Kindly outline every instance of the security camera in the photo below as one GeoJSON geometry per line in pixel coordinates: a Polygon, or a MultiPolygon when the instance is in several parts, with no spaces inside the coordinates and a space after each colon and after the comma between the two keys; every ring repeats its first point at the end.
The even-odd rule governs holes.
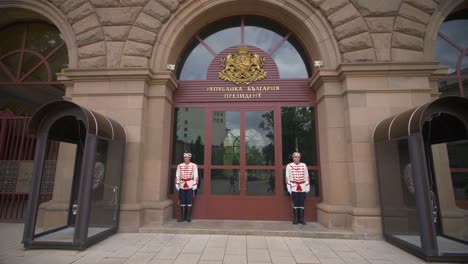
{"type": "Polygon", "coordinates": [[[173,64],[167,64],[166,66],[166,70],[171,71],[175,70],[175,65],[173,64]]]}
{"type": "Polygon", "coordinates": [[[314,61],[314,67],[318,67],[319,68],[323,66],[323,61],[314,61]]]}

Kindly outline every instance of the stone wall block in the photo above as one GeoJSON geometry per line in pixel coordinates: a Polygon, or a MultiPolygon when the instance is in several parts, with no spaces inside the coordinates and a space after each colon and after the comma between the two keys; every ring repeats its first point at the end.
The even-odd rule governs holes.
{"type": "Polygon", "coordinates": [[[72,24],[89,15],[92,13],[94,13],[94,9],[92,5],[88,2],[87,2],[76,9],[75,9],[69,12],[67,16],[68,21],[72,24]]]}
{"type": "Polygon", "coordinates": [[[119,0],[89,0],[95,8],[96,7],[119,7],[119,0]]]}
{"type": "Polygon", "coordinates": [[[369,33],[365,32],[348,38],[342,39],[344,40],[339,41],[339,48],[342,53],[343,53],[370,48],[372,47],[372,41],[370,37],[369,33]]]}
{"type": "Polygon", "coordinates": [[[371,37],[373,41],[375,49],[377,62],[378,61],[390,61],[391,59],[391,43],[392,33],[373,33],[372,32],[371,37]]]}
{"type": "Polygon", "coordinates": [[[397,17],[395,23],[394,27],[395,31],[401,32],[407,34],[413,35],[419,37],[424,37],[426,27],[425,25],[402,17],[397,17]]]}
{"type": "Polygon", "coordinates": [[[405,2],[411,5],[428,13],[432,14],[437,7],[438,5],[437,3],[431,0],[405,0],[405,2]]]}
{"type": "Polygon", "coordinates": [[[100,26],[98,19],[95,13],[94,13],[90,15],[89,16],[82,19],[73,24],[72,27],[74,31],[77,35],[90,30],[92,29],[100,26]]]}
{"type": "Polygon", "coordinates": [[[308,0],[309,3],[316,8],[317,8],[326,0],[308,0]]]}
{"type": "Polygon", "coordinates": [[[351,52],[344,53],[343,56],[343,62],[366,62],[375,61],[375,52],[373,48],[369,48],[369,49],[360,50],[351,52]]]}
{"type": "Polygon", "coordinates": [[[346,23],[335,28],[334,27],[335,37],[336,35],[337,40],[339,40],[359,34],[367,31],[367,26],[364,21],[362,17],[359,17],[355,19],[346,23]]]}
{"type": "Polygon", "coordinates": [[[107,67],[111,68],[115,68],[119,67],[120,59],[122,52],[124,42],[114,42],[110,41],[106,43],[107,49],[107,67]]]}
{"type": "Polygon", "coordinates": [[[126,40],[131,27],[132,26],[105,26],[103,28],[105,40],[110,41],[124,41],[126,40]]]}
{"type": "Polygon", "coordinates": [[[147,44],[131,41],[127,41],[125,44],[124,50],[123,54],[126,55],[140,56],[149,57],[151,54],[152,46],[147,44]]]}
{"type": "Polygon", "coordinates": [[[97,8],[96,11],[100,19],[102,25],[106,26],[117,25],[131,25],[133,24],[141,9],[140,7],[119,7],[117,8],[97,8]]]}
{"type": "Polygon", "coordinates": [[[169,18],[171,14],[170,10],[168,9],[158,2],[154,0],[150,0],[143,10],[146,13],[152,16],[162,22],[166,22],[169,18]]]}
{"type": "Polygon", "coordinates": [[[343,24],[356,18],[361,16],[357,10],[352,4],[349,4],[334,13],[329,16],[328,18],[333,27],[335,27],[343,24]]]}
{"type": "Polygon", "coordinates": [[[104,35],[103,37],[102,29],[99,27],[90,30],[76,36],[76,42],[79,47],[87,45],[98,42],[104,40],[104,35]]]}
{"type": "Polygon", "coordinates": [[[73,10],[76,9],[82,5],[89,0],[68,0],[59,6],[64,11],[64,13],[68,13],[73,10]]]}
{"type": "Polygon", "coordinates": [[[392,42],[392,47],[397,48],[413,50],[418,51],[422,51],[423,49],[423,39],[419,37],[416,37],[411,35],[405,34],[399,32],[395,32],[393,33],[392,42]]]}
{"type": "Polygon", "coordinates": [[[100,42],[81,47],[78,49],[79,53],[79,58],[82,59],[93,57],[101,56],[106,54],[106,46],[104,41],[102,41],[100,42]]]}
{"type": "Polygon", "coordinates": [[[82,68],[101,68],[106,67],[106,56],[100,56],[98,57],[97,57],[82,59],[79,60],[79,67],[82,68]]]}
{"type": "Polygon", "coordinates": [[[147,0],[120,0],[120,5],[121,7],[128,6],[142,6],[142,7],[149,1],[147,0]]]}
{"type": "Polygon", "coordinates": [[[157,33],[159,32],[162,25],[162,23],[158,20],[153,17],[142,12],[138,17],[135,23],[135,25],[136,25],[144,29],[157,33]]]}
{"type": "Polygon", "coordinates": [[[174,12],[177,8],[179,4],[180,3],[176,0],[158,0],[158,2],[159,2],[171,11],[174,12]]]}
{"type": "Polygon", "coordinates": [[[325,0],[320,6],[320,8],[325,16],[328,16],[342,8],[350,2],[347,0],[325,0]]]}
{"type": "Polygon", "coordinates": [[[423,52],[421,51],[416,51],[404,49],[392,48],[391,52],[392,60],[393,61],[408,62],[417,61],[421,61],[424,59],[423,52]]]}
{"type": "Polygon", "coordinates": [[[393,31],[394,21],[394,17],[368,17],[370,18],[365,18],[366,21],[368,26],[371,33],[389,33],[393,31]]]}
{"type": "Polygon", "coordinates": [[[366,0],[351,0],[356,6],[360,12],[364,16],[385,16],[396,15],[401,4],[402,0],[370,0],[372,1],[366,0]]]}
{"type": "Polygon", "coordinates": [[[132,40],[132,41],[144,43],[148,44],[153,45],[155,40],[156,40],[157,35],[154,33],[144,29],[134,26],[130,31],[128,38],[128,40],[132,40]]]}
{"type": "Polygon", "coordinates": [[[425,24],[429,24],[428,23],[430,19],[430,15],[427,13],[419,9],[405,3],[403,3],[400,9],[399,15],[406,18],[425,24]]]}
{"type": "Polygon", "coordinates": [[[122,56],[121,62],[120,65],[122,67],[147,67],[148,65],[148,60],[146,57],[130,56],[122,56]]]}

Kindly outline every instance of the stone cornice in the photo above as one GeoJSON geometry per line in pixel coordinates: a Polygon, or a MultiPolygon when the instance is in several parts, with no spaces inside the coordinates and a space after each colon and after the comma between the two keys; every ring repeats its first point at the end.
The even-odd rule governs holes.
{"type": "Polygon", "coordinates": [[[440,66],[438,62],[418,62],[414,63],[400,62],[383,62],[381,63],[344,63],[339,65],[336,69],[326,68],[319,68],[309,82],[311,88],[317,90],[325,82],[341,82],[347,77],[377,77],[400,76],[423,76],[434,77],[438,76],[440,77],[447,73],[447,66],[440,66]]]}
{"type": "Polygon", "coordinates": [[[58,74],[58,81],[101,81],[105,80],[109,81],[114,80],[138,80],[149,81],[153,75],[152,71],[148,68],[127,68],[105,69],[72,69],[68,68],[70,69],[65,69],[63,73],[58,74]]]}

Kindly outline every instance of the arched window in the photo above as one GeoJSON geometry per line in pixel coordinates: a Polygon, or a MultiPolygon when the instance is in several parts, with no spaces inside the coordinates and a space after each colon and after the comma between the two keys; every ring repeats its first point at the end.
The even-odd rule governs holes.
{"type": "Polygon", "coordinates": [[[213,59],[220,53],[229,48],[244,45],[258,48],[267,53],[274,61],[278,69],[280,78],[307,78],[311,76],[311,69],[309,59],[298,38],[288,29],[266,18],[255,16],[237,16],[224,19],[214,23],[202,30],[192,38],[187,45],[178,62],[177,73],[178,80],[204,80],[207,78],[208,68],[213,59]]]}
{"type": "Polygon", "coordinates": [[[435,44],[435,58],[443,65],[449,66],[449,74],[439,81],[439,90],[443,96],[455,95],[458,96],[468,96],[468,13],[468,6],[465,8],[461,7],[456,11],[449,15],[441,26],[435,44]]]}
{"type": "Polygon", "coordinates": [[[22,22],[8,25],[0,29],[0,90],[2,94],[0,101],[0,109],[7,108],[20,115],[24,114],[31,115],[34,110],[39,106],[50,101],[60,99],[64,94],[64,86],[57,79],[56,74],[68,64],[68,58],[67,49],[62,35],[55,26],[42,22],[22,22]]]}
{"type": "MultiPolygon", "coordinates": [[[[455,9],[446,19],[441,26],[435,44],[435,58],[443,65],[449,66],[449,73],[439,81],[439,90],[442,96],[457,96],[468,97],[468,3],[464,3],[455,9]]],[[[468,210],[468,161],[466,158],[468,155],[468,142],[466,141],[460,141],[448,143],[447,146],[454,197],[458,207],[463,209],[468,210]]]]}

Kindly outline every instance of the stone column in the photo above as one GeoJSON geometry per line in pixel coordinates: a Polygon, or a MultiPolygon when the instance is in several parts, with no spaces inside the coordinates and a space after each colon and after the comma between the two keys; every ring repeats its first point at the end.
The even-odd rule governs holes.
{"type": "Polygon", "coordinates": [[[148,184],[144,181],[145,147],[148,139],[145,132],[145,121],[148,104],[147,100],[152,74],[148,68],[126,68],[124,69],[69,69],[62,75],[62,80],[72,82],[73,86],[68,87],[66,95],[70,100],[99,113],[110,117],[118,122],[124,127],[127,134],[127,143],[125,147],[125,159],[120,203],[121,207],[119,232],[137,232],[143,221],[143,211],[141,188],[142,184],[148,184]]]}
{"type": "Polygon", "coordinates": [[[176,80],[175,75],[171,72],[159,72],[152,75],[152,79],[145,102],[145,109],[143,121],[143,136],[145,143],[143,153],[143,157],[142,178],[139,189],[141,193],[141,198],[144,216],[142,224],[146,225],[161,224],[172,217],[172,201],[167,198],[168,188],[168,181],[170,173],[169,165],[170,161],[169,153],[171,144],[170,140],[172,108],[172,94],[176,87],[176,80]]]}
{"type": "Polygon", "coordinates": [[[429,82],[429,78],[438,68],[435,63],[354,63],[352,64],[342,64],[336,69],[319,69],[310,86],[317,91],[317,106],[319,126],[320,158],[322,186],[322,201],[318,207],[318,218],[320,223],[330,228],[339,227],[348,228],[358,233],[369,234],[381,234],[380,210],[372,135],[375,126],[383,119],[428,102],[431,100],[431,88],[429,82]]]}

